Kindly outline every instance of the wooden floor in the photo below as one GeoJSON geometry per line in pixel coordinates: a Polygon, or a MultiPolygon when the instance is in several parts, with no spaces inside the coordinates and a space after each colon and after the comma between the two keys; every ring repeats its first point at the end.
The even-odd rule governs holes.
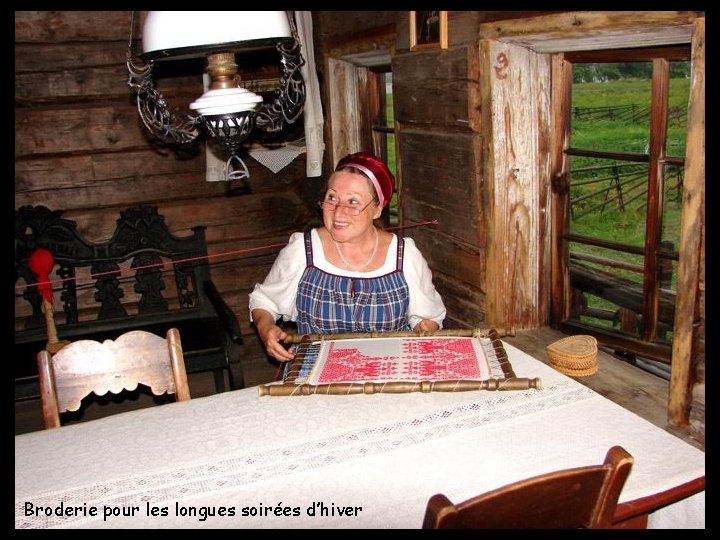
{"type": "MultiPolygon", "coordinates": [[[[598,355],[599,370],[597,374],[576,380],[661,428],[675,435],[696,447],[704,450],[704,440],[697,440],[688,430],[667,425],[666,413],[668,394],[668,381],[615,358],[601,350],[598,355]]],[[[71,419],[70,423],[90,420],[118,412],[156,405],[156,400],[148,393],[137,392],[133,398],[119,403],[109,398],[98,398],[85,409],[81,417],[71,419]]],[[[545,350],[546,345],[567,336],[548,327],[537,330],[518,332],[516,336],[502,338],[508,343],[544,362],[549,362],[545,350]]],[[[38,400],[15,402],[15,435],[42,429],[41,407],[38,400]]],[[[269,362],[263,363],[255,362],[243,368],[247,387],[274,381],[276,368],[269,362]]],[[[215,392],[211,374],[201,373],[189,375],[191,395],[195,398],[210,395],[215,392]]]]}
{"type": "MultiPolygon", "coordinates": [[[[598,373],[589,376],[574,379],[657,426],[684,440],[690,444],[704,451],[704,440],[697,439],[695,434],[686,429],[672,426],[667,423],[667,407],[669,391],[669,381],[632,365],[600,350],[598,354],[598,373]]],[[[548,327],[536,330],[518,332],[515,337],[503,337],[508,343],[544,362],[549,363],[545,349],[546,345],[567,336],[548,327]]]]}

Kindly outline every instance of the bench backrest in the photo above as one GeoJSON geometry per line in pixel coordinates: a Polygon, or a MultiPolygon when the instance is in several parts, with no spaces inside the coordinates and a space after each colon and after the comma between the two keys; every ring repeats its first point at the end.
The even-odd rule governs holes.
{"type": "Polygon", "coordinates": [[[210,280],[204,226],[193,227],[191,236],[179,237],[171,234],[156,206],[139,205],[121,212],[111,239],[104,243],[90,243],[78,233],[76,222],[62,217],[62,211],[52,211],[44,206],[24,206],[16,210],[15,223],[16,255],[16,283],[22,278],[27,285],[21,296],[31,305],[32,313],[25,321],[25,329],[43,327],[42,300],[35,285],[37,278],[28,266],[28,259],[36,248],[41,247],[51,251],[55,261],[55,269],[50,276],[54,290],[61,289],[59,298],[63,306],[54,305],[57,326],[79,322],[81,316],[86,320],[103,320],[126,317],[137,314],[159,314],[174,310],[195,310],[213,312],[204,288],[204,283],[210,280]]]}

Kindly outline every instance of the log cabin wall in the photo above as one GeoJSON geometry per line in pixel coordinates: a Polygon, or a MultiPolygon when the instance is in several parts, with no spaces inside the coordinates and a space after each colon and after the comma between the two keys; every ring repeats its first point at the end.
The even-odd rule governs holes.
{"type": "MultiPolygon", "coordinates": [[[[228,197],[224,184],[205,182],[205,149],[181,158],[155,145],[147,138],[128,88],[125,56],[130,27],[130,11],[17,11],[15,15],[15,209],[26,204],[43,204],[78,222],[79,231],[91,241],[107,241],[121,210],[140,203],[157,205],[174,234],[187,234],[193,225],[205,224],[211,256],[263,245],[284,244],[291,232],[303,229],[317,217],[311,205],[323,180],[305,178],[305,155],[275,175],[249,157],[251,193],[228,197]]],[[[449,41],[447,50],[409,51],[409,15],[407,11],[365,11],[361,12],[313,12],[315,51],[327,124],[333,122],[328,113],[328,51],[359,52],[377,32],[392,39],[389,52],[393,70],[398,176],[402,197],[401,218],[407,223],[438,219],[438,226],[406,230],[424,252],[448,309],[447,326],[477,326],[492,320],[487,313],[488,292],[503,285],[488,279],[488,247],[495,224],[488,221],[497,187],[485,178],[491,131],[483,104],[489,88],[483,86],[480,27],[484,23],[531,17],[552,12],[449,12],[449,41]]],[[[248,319],[247,296],[253,285],[264,278],[278,250],[268,250],[211,259],[213,279],[239,318],[245,337],[245,362],[250,365],[267,361],[248,319]]],[[[704,205],[699,268],[692,363],[698,384],[694,385],[693,415],[704,405],[704,290],[704,205]]],[[[157,76],[157,86],[175,108],[184,110],[202,91],[199,68],[157,76]]],[[[502,321],[522,327],[548,323],[543,307],[533,306],[540,314],[529,318],[521,308],[517,319],[502,321]]],[[[523,301],[547,302],[548,290],[540,288],[538,298],[525,297],[523,301]]],[[[334,164],[331,152],[325,151],[324,171],[330,171],[334,164]]],[[[16,300],[16,320],[26,316],[22,302],[16,300]]],[[[519,260],[513,262],[525,272],[533,272],[519,260]]],[[[326,150],[334,146],[326,128],[326,150]]],[[[539,287],[539,276],[526,286],[539,287]]]]}

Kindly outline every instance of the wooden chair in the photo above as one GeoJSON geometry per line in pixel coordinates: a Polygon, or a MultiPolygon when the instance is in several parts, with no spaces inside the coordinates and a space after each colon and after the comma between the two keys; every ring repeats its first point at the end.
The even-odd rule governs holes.
{"type": "Polygon", "coordinates": [[[79,340],[66,346],[52,356],[45,350],[38,352],[37,359],[44,424],[46,429],[60,427],[60,412],[79,410],[82,399],[94,392],[100,396],[110,392],[114,394],[135,390],[140,382],[150,388],[153,394],[160,395],[165,393],[174,394],[176,401],[191,399],[179,331],[171,327],[164,338],[146,331],[136,330],[124,333],[115,340],[106,340],[102,343],[91,340],[79,340]]]}
{"type": "Polygon", "coordinates": [[[611,528],[619,496],[634,461],[632,456],[620,446],[613,446],[608,452],[603,464],[556,471],[516,482],[477,496],[455,505],[445,495],[437,494],[429,498],[422,528],[611,528]]]}

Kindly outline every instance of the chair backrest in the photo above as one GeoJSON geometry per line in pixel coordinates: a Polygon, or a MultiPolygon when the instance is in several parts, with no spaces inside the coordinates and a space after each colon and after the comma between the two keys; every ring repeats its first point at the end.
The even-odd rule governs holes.
{"type": "Polygon", "coordinates": [[[116,339],[103,341],[81,340],[69,344],[53,355],[44,350],[40,351],[37,356],[40,389],[45,429],[60,427],[60,413],[67,411],[76,411],[80,408],[82,399],[92,393],[103,395],[109,391],[114,394],[135,390],[139,383],[148,386],[154,395],[174,394],[176,401],[191,399],[179,331],[171,327],[164,338],[146,331],[136,330],[123,334],[116,339]]]}
{"type": "Polygon", "coordinates": [[[632,456],[620,446],[614,446],[608,452],[603,464],[556,471],[516,482],[477,496],[455,505],[443,494],[436,494],[429,499],[422,528],[606,528],[611,527],[619,496],[634,461],[632,456]]]}

